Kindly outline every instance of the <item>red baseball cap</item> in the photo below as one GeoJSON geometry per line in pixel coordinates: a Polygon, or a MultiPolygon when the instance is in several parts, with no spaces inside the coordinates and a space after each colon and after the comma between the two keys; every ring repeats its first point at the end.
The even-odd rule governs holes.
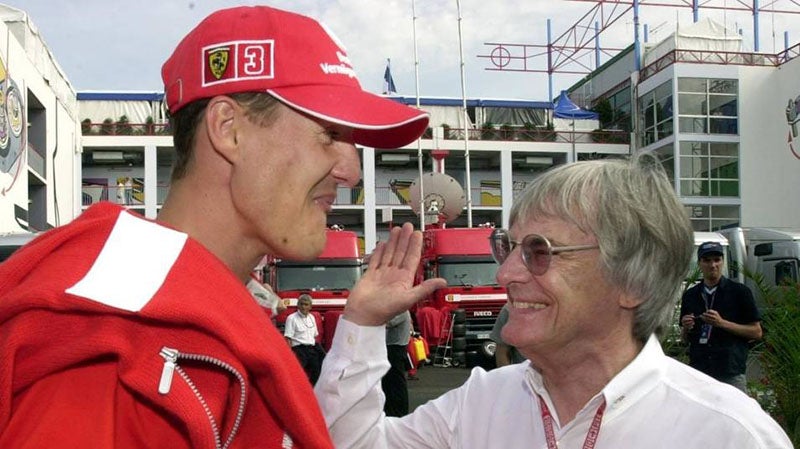
{"type": "Polygon", "coordinates": [[[428,123],[428,113],[364,91],[360,86],[355,72],[343,46],[332,32],[314,19],[290,12],[265,6],[244,6],[217,11],[206,18],[181,41],[162,68],[166,102],[171,114],[195,100],[242,92],[266,92],[288,106],[320,119],[354,128],[355,143],[378,148],[397,148],[413,142],[423,133],[428,123]]]}

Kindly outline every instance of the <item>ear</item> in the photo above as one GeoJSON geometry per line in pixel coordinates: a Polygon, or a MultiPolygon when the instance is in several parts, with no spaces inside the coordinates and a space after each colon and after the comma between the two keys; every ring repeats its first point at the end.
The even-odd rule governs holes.
{"type": "Polygon", "coordinates": [[[631,310],[636,308],[642,303],[642,299],[630,294],[622,292],[619,292],[618,299],[619,306],[624,309],[629,309],[631,310]]]}
{"type": "Polygon", "coordinates": [[[232,164],[237,159],[238,153],[238,140],[237,133],[241,131],[238,126],[241,121],[246,119],[243,108],[235,101],[229,97],[225,96],[218,96],[210,100],[205,112],[205,125],[208,137],[215,152],[220,156],[232,164]]]}

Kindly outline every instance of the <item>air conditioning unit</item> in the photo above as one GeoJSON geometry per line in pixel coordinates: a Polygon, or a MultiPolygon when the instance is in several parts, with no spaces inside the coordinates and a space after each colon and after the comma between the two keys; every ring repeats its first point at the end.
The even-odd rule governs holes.
{"type": "Polygon", "coordinates": [[[405,165],[411,161],[411,155],[407,153],[381,153],[380,158],[381,164],[386,165],[405,165]]]}
{"type": "Polygon", "coordinates": [[[112,163],[116,162],[121,163],[125,161],[124,154],[122,151],[95,151],[91,153],[92,155],[92,159],[94,162],[105,163],[112,163]]]}
{"type": "Polygon", "coordinates": [[[548,167],[553,165],[553,158],[551,157],[527,156],[524,161],[523,165],[527,166],[536,167],[548,167]]]}

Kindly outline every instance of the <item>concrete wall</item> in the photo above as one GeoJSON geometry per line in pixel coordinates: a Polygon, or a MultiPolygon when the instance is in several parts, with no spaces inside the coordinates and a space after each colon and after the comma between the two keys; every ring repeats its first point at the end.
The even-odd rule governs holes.
{"type": "Polygon", "coordinates": [[[742,226],[755,227],[781,227],[800,228],[800,202],[797,198],[800,188],[800,138],[789,140],[790,130],[786,115],[787,103],[800,97],[800,57],[776,68],[743,67],[740,76],[740,130],[742,226]]]}

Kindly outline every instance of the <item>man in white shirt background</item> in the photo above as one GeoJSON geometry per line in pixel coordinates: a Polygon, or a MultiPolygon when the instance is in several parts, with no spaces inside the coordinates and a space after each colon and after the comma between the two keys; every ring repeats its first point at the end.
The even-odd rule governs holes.
{"type": "Polygon", "coordinates": [[[311,312],[312,306],[312,297],[307,294],[301,294],[298,299],[297,306],[297,311],[288,316],[285,324],[284,335],[287,342],[291,347],[313,386],[319,377],[322,361],[325,355],[321,345],[316,344],[316,338],[319,334],[315,319],[311,312]]]}

